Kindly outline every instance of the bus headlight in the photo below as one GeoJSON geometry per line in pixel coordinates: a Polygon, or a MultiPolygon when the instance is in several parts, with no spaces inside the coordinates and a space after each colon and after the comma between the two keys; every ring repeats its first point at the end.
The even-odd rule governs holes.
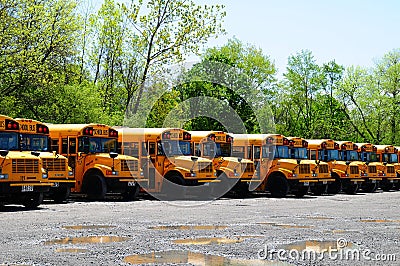
{"type": "Polygon", "coordinates": [[[0,179],[8,179],[8,174],[0,174],[0,179]]]}
{"type": "Polygon", "coordinates": [[[68,176],[73,176],[73,172],[71,171],[69,171],[68,174],[68,176]]]}
{"type": "Polygon", "coordinates": [[[48,177],[47,173],[43,173],[42,176],[43,179],[47,179],[48,177]]]}
{"type": "Polygon", "coordinates": [[[118,175],[118,171],[114,171],[108,170],[106,171],[106,175],[118,175]]]}
{"type": "Polygon", "coordinates": [[[142,171],[140,171],[140,176],[144,176],[144,172],[142,171]]]}

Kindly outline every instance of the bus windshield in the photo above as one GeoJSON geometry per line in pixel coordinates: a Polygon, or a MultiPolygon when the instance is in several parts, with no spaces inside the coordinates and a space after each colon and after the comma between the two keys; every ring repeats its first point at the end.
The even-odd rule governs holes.
{"type": "Polygon", "coordinates": [[[33,134],[21,134],[20,143],[20,149],[23,151],[49,151],[48,146],[49,142],[48,140],[48,136],[39,135],[33,134]]]}
{"type": "Polygon", "coordinates": [[[286,146],[276,146],[275,153],[274,159],[275,158],[285,159],[289,158],[289,148],[286,146]]]}
{"type": "Polygon", "coordinates": [[[204,156],[209,157],[215,158],[216,157],[227,157],[231,156],[231,144],[227,143],[216,143],[212,141],[210,141],[203,143],[204,155],[204,156]]]}
{"type": "Polygon", "coordinates": [[[337,150],[319,150],[318,159],[324,161],[330,161],[339,160],[339,151],[337,150]]]}
{"type": "Polygon", "coordinates": [[[191,155],[191,149],[190,142],[186,141],[171,141],[163,140],[162,142],[162,146],[166,156],[172,156],[191,155]]]}
{"type": "Polygon", "coordinates": [[[382,156],[382,162],[393,163],[398,163],[398,158],[397,154],[383,153],[382,156]]]}
{"type": "Polygon", "coordinates": [[[360,155],[363,162],[379,162],[379,155],[378,155],[374,152],[361,152],[360,155]]]}
{"type": "Polygon", "coordinates": [[[0,150],[18,150],[18,133],[12,132],[0,132],[0,150]]]}
{"type": "Polygon", "coordinates": [[[341,151],[340,154],[341,160],[346,161],[357,161],[359,160],[359,156],[357,151],[351,150],[347,150],[349,151],[341,151]]]}
{"type": "Polygon", "coordinates": [[[291,151],[291,158],[294,159],[308,159],[307,152],[307,148],[292,148],[291,151]]]}
{"type": "Polygon", "coordinates": [[[103,153],[116,152],[117,150],[117,140],[113,138],[88,137],[81,137],[77,140],[79,141],[78,146],[78,151],[82,152],[97,153],[103,153]]]}

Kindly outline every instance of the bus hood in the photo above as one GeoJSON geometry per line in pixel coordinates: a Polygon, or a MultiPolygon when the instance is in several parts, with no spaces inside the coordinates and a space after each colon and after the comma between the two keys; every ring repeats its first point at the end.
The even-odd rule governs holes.
{"type": "MultiPolygon", "coordinates": [[[[38,159],[40,158],[36,156],[31,154],[30,152],[26,152],[13,151],[9,151],[9,152],[6,157],[6,158],[15,159],[38,159]]],[[[4,157],[0,157],[0,162],[1,162],[4,157]]]]}

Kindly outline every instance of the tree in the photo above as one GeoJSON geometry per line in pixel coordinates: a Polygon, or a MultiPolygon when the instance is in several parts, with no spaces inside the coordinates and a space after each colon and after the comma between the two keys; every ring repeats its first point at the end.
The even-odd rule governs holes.
{"type": "MultiPolygon", "coordinates": [[[[192,114],[200,113],[201,110],[213,110],[215,117],[198,117],[186,125],[192,129],[226,130],[226,125],[223,125],[222,121],[232,121],[230,126],[234,126],[234,117],[239,122],[243,121],[246,130],[250,133],[273,132],[274,130],[271,125],[272,114],[269,108],[269,103],[266,96],[271,92],[271,85],[276,81],[275,77],[276,69],[269,57],[263,54],[262,50],[250,45],[246,45],[236,39],[232,39],[225,45],[219,48],[208,48],[202,57],[202,61],[194,66],[187,72],[182,74],[175,90],[179,91],[181,103],[194,98],[187,111],[192,114]]],[[[240,130],[239,125],[235,125],[234,130],[240,130]]]]}
{"type": "Polygon", "coordinates": [[[288,62],[287,71],[284,75],[285,79],[283,88],[288,88],[292,96],[293,108],[295,107],[293,120],[295,119],[298,129],[293,132],[306,138],[310,138],[314,137],[314,125],[315,125],[313,109],[314,99],[316,95],[321,89],[324,80],[324,76],[320,68],[316,63],[311,51],[303,50],[302,51],[289,57],[288,62]]]}
{"type": "Polygon", "coordinates": [[[198,53],[200,46],[203,44],[211,37],[217,36],[224,32],[221,22],[225,14],[221,5],[201,6],[197,5],[191,0],[150,0],[145,3],[141,0],[137,3],[132,3],[130,6],[122,5],[125,14],[134,28],[134,34],[132,34],[132,46],[136,47],[136,51],[140,54],[140,61],[139,65],[142,65],[140,72],[132,86],[128,88],[128,93],[127,106],[133,101],[134,105],[132,109],[132,115],[137,113],[142,96],[145,84],[150,73],[154,73],[163,64],[168,64],[182,61],[189,53],[198,53]],[[134,92],[137,92],[135,99],[132,99],[134,92]]]}

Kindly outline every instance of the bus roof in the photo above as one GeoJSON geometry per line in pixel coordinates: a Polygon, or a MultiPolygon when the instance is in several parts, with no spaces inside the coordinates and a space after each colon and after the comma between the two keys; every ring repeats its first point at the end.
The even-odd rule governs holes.
{"type": "Polygon", "coordinates": [[[284,136],[280,134],[233,134],[234,141],[234,145],[239,144],[244,145],[248,144],[259,145],[263,145],[268,137],[273,137],[271,138],[277,137],[281,137],[283,138],[284,136]]]}
{"type": "Polygon", "coordinates": [[[213,134],[216,135],[225,135],[229,136],[233,138],[233,134],[227,133],[229,132],[219,131],[189,131],[189,132],[191,135],[191,139],[195,141],[200,141],[205,138],[213,134]]]}
{"type": "Polygon", "coordinates": [[[149,138],[158,139],[164,132],[169,131],[177,131],[190,133],[186,130],[178,128],[136,128],[122,127],[118,126],[113,128],[122,134],[118,134],[119,136],[119,140],[120,142],[123,138],[130,137],[134,137],[137,139],[149,138]]]}

